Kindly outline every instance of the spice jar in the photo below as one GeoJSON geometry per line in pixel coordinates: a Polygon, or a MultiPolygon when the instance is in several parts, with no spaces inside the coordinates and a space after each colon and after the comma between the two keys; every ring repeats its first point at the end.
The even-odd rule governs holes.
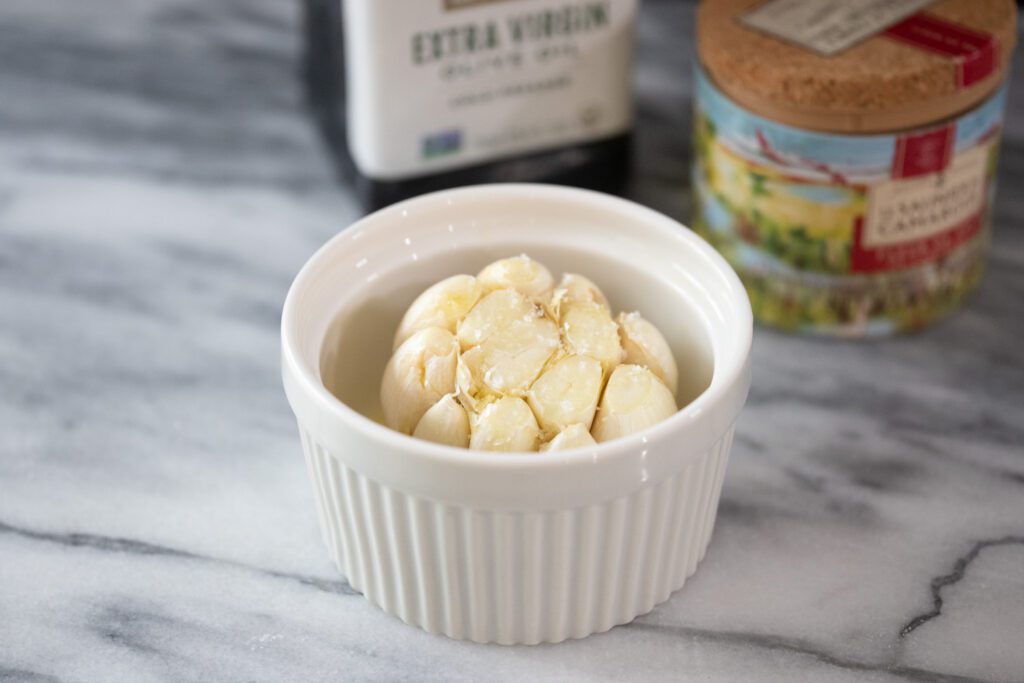
{"type": "Polygon", "coordinates": [[[980,281],[986,255],[1005,93],[1005,74],[1016,36],[1016,8],[1013,0],[957,0],[885,2],[874,0],[707,0],[699,7],[694,182],[697,205],[695,227],[729,259],[744,281],[757,319],[778,327],[828,335],[877,336],[919,328],[953,310],[980,281]]]}

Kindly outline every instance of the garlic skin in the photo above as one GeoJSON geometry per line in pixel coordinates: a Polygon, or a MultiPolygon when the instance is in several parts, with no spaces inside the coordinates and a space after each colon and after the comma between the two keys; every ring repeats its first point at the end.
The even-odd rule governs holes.
{"type": "Polygon", "coordinates": [[[610,376],[593,425],[592,434],[597,442],[605,442],[640,431],[663,420],[677,411],[673,396],[667,387],[647,368],[637,365],[625,364],[617,366],[610,376]]]}
{"type": "Polygon", "coordinates": [[[566,349],[573,354],[590,356],[600,362],[603,370],[607,374],[622,362],[624,355],[619,336],[618,326],[611,318],[610,311],[595,302],[581,301],[569,301],[562,308],[561,328],[566,349]]]}
{"type": "Polygon", "coordinates": [[[569,355],[550,365],[532,385],[527,396],[528,403],[536,417],[545,437],[551,438],[572,424],[579,424],[589,429],[594,418],[603,383],[603,374],[600,362],[588,356],[569,355]]]}
{"type": "Polygon", "coordinates": [[[593,446],[597,443],[584,424],[574,424],[568,426],[560,432],[552,439],[540,447],[540,452],[556,451],[593,446]]]}
{"type": "Polygon", "coordinates": [[[430,327],[439,327],[454,333],[458,323],[472,308],[483,295],[483,289],[474,277],[469,275],[455,275],[439,282],[428,288],[415,299],[404,315],[394,337],[393,350],[417,331],[430,327]]]}
{"type": "Polygon", "coordinates": [[[584,276],[573,273],[565,273],[552,294],[548,307],[555,320],[561,320],[561,308],[570,301],[595,303],[612,313],[607,299],[597,285],[592,281],[584,276]]]}
{"type": "Polygon", "coordinates": [[[513,289],[530,298],[545,298],[552,288],[554,282],[551,272],[543,265],[523,254],[519,256],[499,260],[487,265],[477,276],[477,280],[486,291],[506,289],[513,289]]]}
{"type": "Polygon", "coordinates": [[[399,346],[387,364],[382,378],[380,398],[385,424],[389,427],[405,434],[410,434],[427,410],[446,394],[454,392],[459,345],[452,332],[436,327],[429,327],[415,333],[399,346]]]}
{"type": "Polygon", "coordinates": [[[620,313],[617,319],[620,331],[621,342],[625,355],[623,362],[646,367],[667,386],[674,397],[678,388],[678,368],[673,354],[665,338],[657,328],[637,312],[631,313],[620,313]]]}
{"type": "Polygon", "coordinates": [[[446,394],[425,412],[413,431],[412,436],[417,438],[436,443],[461,448],[468,448],[470,439],[470,427],[468,415],[466,411],[455,398],[454,394],[446,394]]]}
{"type": "Polygon", "coordinates": [[[460,353],[457,361],[456,372],[456,398],[467,410],[479,412],[486,404],[497,400],[500,396],[490,391],[482,381],[483,350],[478,347],[460,353]]]}
{"type": "Polygon", "coordinates": [[[470,448],[477,450],[512,452],[529,452],[537,450],[540,437],[540,430],[535,417],[526,402],[522,398],[505,397],[487,405],[477,414],[471,418],[471,427],[470,448]]]}

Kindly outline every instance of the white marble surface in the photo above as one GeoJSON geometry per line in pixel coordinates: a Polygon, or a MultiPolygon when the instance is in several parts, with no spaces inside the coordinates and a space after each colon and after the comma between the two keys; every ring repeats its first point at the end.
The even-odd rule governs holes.
{"type": "MultiPolygon", "coordinates": [[[[6,0],[0,7],[0,680],[567,680],[572,679],[829,680],[947,679],[1024,680],[1024,203],[1024,86],[1013,90],[991,269],[980,293],[961,314],[921,335],[873,344],[828,343],[757,331],[752,396],[740,423],[714,538],[702,568],[682,592],[634,624],[580,641],[530,648],[487,647],[426,635],[379,612],[337,578],[322,546],[293,421],[279,384],[278,314],[289,281],[310,252],[358,213],[338,183],[300,102],[298,5],[285,0],[51,0],[6,0]]],[[[685,219],[691,7],[677,2],[648,2],[640,30],[638,165],[632,196],[685,219]]]]}

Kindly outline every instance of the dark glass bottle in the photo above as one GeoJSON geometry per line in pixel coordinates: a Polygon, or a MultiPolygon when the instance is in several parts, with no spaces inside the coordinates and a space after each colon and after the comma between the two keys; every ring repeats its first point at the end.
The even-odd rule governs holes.
{"type": "Polygon", "coordinates": [[[616,192],[628,176],[630,159],[632,28],[637,0],[578,0],[574,3],[540,0],[305,0],[305,71],[310,105],[343,177],[355,187],[369,210],[409,197],[441,188],[487,182],[546,182],[574,185],[616,192]]]}

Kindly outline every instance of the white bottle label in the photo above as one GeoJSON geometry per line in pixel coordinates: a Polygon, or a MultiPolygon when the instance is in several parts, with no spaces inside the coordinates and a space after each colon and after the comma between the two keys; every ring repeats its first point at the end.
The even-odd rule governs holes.
{"type": "Polygon", "coordinates": [[[835,54],[877,34],[931,4],[934,0],[770,0],[740,18],[747,26],[824,55],[835,54]]]}
{"type": "Polygon", "coordinates": [[[587,142],[626,132],[632,120],[630,74],[636,0],[343,0],[347,88],[348,145],[355,164],[363,174],[385,180],[425,174],[557,146],[587,142]]]}

